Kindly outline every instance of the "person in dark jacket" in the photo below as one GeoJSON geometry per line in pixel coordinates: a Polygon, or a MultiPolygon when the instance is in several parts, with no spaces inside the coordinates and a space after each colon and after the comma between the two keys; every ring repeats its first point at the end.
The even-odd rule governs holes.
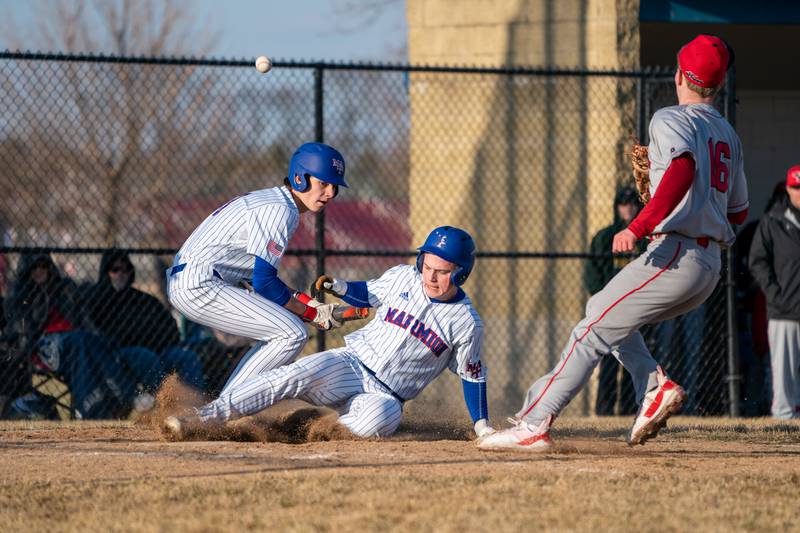
{"type": "Polygon", "coordinates": [[[179,335],[177,324],[166,307],[155,297],[133,287],[136,279],[135,269],[127,253],[117,250],[108,250],[101,256],[97,281],[91,290],[87,303],[91,319],[100,332],[116,342],[119,346],[141,346],[156,352],[161,352],[167,348],[179,344],[179,335]]]}
{"type": "Polygon", "coordinates": [[[746,223],[738,233],[732,249],[734,255],[735,277],[735,298],[740,375],[742,376],[741,393],[742,416],[764,416],[770,413],[770,393],[768,389],[769,353],[766,312],[766,300],[762,291],[752,276],[749,266],[749,257],[752,241],[759,223],[758,219],[746,223]]]}
{"type": "Polygon", "coordinates": [[[14,417],[37,416],[27,404],[40,404],[41,397],[32,389],[31,371],[34,367],[42,371],[55,373],[67,384],[77,413],[83,418],[110,418],[122,415],[125,408],[125,384],[131,381],[104,340],[91,332],[91,326],[79,301],[76,283],[61,274],[49,254],[23,254],[19,261],[15,278],[5,305],[7,325],[3,335],[8,344],[7,354],[13,355],[17,375],[12,376],[16,381],[14,395],[18,397],[7,406],[4,416],[11,417],[10,408],[17,413],[14,417]]]}
{"type": "MultiPolygon", "coordinates": [[[[760,219],[747,222],[738,233],[732,249],[734,257],[736,294],[735,298],[738,336],[740,373],[742,377],[741,395],[742,403],[742,415],[747,416],[769,416],[771,399],[770,379],[766,376],[770,373],[767,308],[766,297],[751,273],[749,265],[750,250],[760,219]]],[[[784,181],[780,181],[776,185],[763,213],[767,213],[779,202],[783,202],[787,195],[784,181]]]]}
{"type": "Polygon", "coordinates": [[[771,356],[771,366],[773,389],[772,416],[779,419],[800,418],[800,164],[788,170],[785,185],[786,197],[776,203],[763,217],[756,231],[751,248],[749,264],[752,274],[767,296],[768,333],[771,356]]]}
{"type": "MultiPolygon", "coordinates": [[[[602,229],[593,237],[589,251],[593,256],[584,265],[584,287],[592,295],[603,289],[608,282],[612,278],[627,264],[634,258],[630,256],[608,256],[608,252],[612,247],[612,241],[615,234],[625,229],[638,213],[641,207],[636,191],[629,186],[617,192],[614,203],[614,223],[602,229]]],[[[614,357],[604,357],[600,362],[599,368],[598,389],[595,411],[598,416],[614,416],[618,397],[620,402],[619,415],[634,414],[637,410],[633,385],[630,375],[626,372],[614,357]]],[[[634,256],[642,253],[647,245],[644,239],[637,243],[634,256]]]]}
{"type": "MultiPolygon", "coordinates": [[[[160,367],[157,383],[170,372],[176,372],[183,381],[197,388],[203,388],[202,366],[196,354],[181,348],[177,324],[167,308],[155,297],[134,287],[136,272],[128,254],[122,250],[110,249],[101,256],[97,283],[89,291],[86,304],[92,321],[102,335],[106,337],[124,354],[129,365],[137,368],[151,363],[153,353],[158,355],[160,367]]],[[[140,368],[141,373],[147,369],[140,368]]]]}

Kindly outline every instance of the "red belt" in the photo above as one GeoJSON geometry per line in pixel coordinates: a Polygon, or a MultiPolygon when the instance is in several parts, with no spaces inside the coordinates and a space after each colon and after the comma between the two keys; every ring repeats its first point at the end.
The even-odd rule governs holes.
{"type": "MultiPolygon", "coordinates": [[[[710,238],[706,237],[699,237],[694,239],[702,248],[707,248],[710,242],[710,238]]],[[[650,236],[651,238],[656,239],[669,235],[669,233],[652,233],[650,236]]],[[[691,238],[690,236],[686,238],[691,238]]]]}

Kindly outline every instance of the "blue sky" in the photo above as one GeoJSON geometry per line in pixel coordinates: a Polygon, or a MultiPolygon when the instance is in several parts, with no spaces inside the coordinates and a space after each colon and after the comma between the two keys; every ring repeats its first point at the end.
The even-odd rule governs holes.
{"type": "MultiPolygon", "coordinates": [[[[229,58],[250,58],[265,54],[275,59],[405,62],[406,30],[405,0],[183,0],[181,4],[194,11],[197,21],[206,21],[220,30],[220,40],[210,55],[229,58]],[[382,8],[374,15],[370,15],[369,5],[381,4],[382,8]]],[[[38,4],[47,4],[50,0],[0,0],[0,14],[10,13],[17,25],[35,30],[32,13],[38,4]]],[[[0,34],[0,49],[5,49],[8,45],[0,34]]]]}

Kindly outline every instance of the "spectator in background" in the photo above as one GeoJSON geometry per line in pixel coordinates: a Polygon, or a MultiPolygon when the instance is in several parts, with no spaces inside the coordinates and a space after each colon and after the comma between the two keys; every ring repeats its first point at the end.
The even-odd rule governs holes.
{"type": "Polygon", "coordinates": [[[8,284],[8,278],[7,274],[8,268],[8,261],[6,256],[0,253],[0,296],[4,297],[6,295],[8,284]]]}
{"type": "MultiPolygon", "coordinates": [[[[105,252],[101,258],[97,283],[89,289],[86,301],[90,317],[96,328],[127,356],[128,364],[138,367],[151,364],[153,353],[157,355],[160,372],[159,381],[169,373],[176,372],[183,381],[199,389],[204,387],[202,367],[196,354],[181,347],[177,324],[167,308],[155,297],[133,287],[136,272],[127,252],[113,249],[105,252]]],[[[146,369],[142,368],[140,372],[144,373],[146,369]]]]}
{"type": "MultiPolygon", "coordinates": [[[[735,269],[737,327],[739,346],[740,373],[742,377],[741,397],[742,401],[742,412],[744,416],[764,416],[770,414],[771,393],[770,388],[770,376],[767,307],[765,295],[752,275],[749,265],[749,257],[753,239],[760,220],[753,220],[744,225],[738,234],[733,248],[735,269]]],[[[786,187],[784,181],[780,181],[776,185],[763,213],[768,213],[776,203],[782,202],[786,196],[786,187]]]]}
{"type": "MultiPolygon", "coordinates": [[[[602,229],[594,236],[591,243],[590,252],[593,256],[585,263],[584,274],[584,285],[589,294],[593,295],[601,290],[634,257],[626,255],[609,256],[614,235],[626,228],[638,213],[641,207],[636,191],[629,186],[617,192],[614,203],[614,223],[602,229]]],[[[598,390],[595,411],[598,416],[615,415],[615,407],[619,398],[619,415],[636,414],[637,408],[633,384],[630,376],[614,357],[608,356],[601,359],[599,366],[598,390]]],[[[637,242],[634,256],[642,253],[646,247],[646,241],[643,239],[637,242]]]]}
{"type": "Polygon", "coordinates": [[[775,204],[762,218],[755,233],[751,247],[749,264],[753,276],[766,294],[768,313],[768,335],[771,354],[771,368],[773,393],[771,410],[773,417],[781,419],[800,418],[800,164],[788,170],[785,185],[786,196],[775,204]]]}
{"type": "MultiPolygon", "coordinates": [[[[20,353],[17,335],[12,334],[7,328],[6,314],[4,311],[0,316],[0,330],[2,334],[0,338],[0,418],[2,418],[6,407],[14,399],[31,392],[31,376],[29,364],[24,355],[20,353]]],[[[4,306],[4,299],[0,295],[0,311],[4,306]]]]}
{"type": "Polygon", "coordinates": [[[48,254],[26,254],[20,258],[15,279],[5,304],[5,312],[8,323],[3,337],[7,340],[7,354],[14,355],[11,367],[18,370],[10,376],[4,375],[4,380],[12,380],[16,400],[6,407],[5,416],[49,417],[50,413],[36,413],[36,406],[43,404],[41,396],[32,389],[31,376],[32,365],[43,371],[56,373],[69,387],[76,409],[84,418],[108,418],[117,415],[124,401],[121,384],[126,381],[116,368],[102,339],[88,331],[89,326],[77,297],[77,287],[73,281],[62,276],[48,254]],[[16,414],[9,414],[10,407],[16,414]]]}

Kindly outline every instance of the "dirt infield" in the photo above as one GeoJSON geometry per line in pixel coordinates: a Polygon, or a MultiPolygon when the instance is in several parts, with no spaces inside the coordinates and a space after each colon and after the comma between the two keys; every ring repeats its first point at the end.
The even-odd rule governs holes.
{"type": "Polygon", "coordinates": [[[298,444],[274,442],[164,442],[156,431],[128,422],[0,422],[0,523],[5,531],[170,530],[231,531],[249,528],[277,531],[354,531],[373,530],[416,531],[613,530],[761,530],[785,531],[800,528],[800,423],[678,418],[668,430],[646,446],[630,449],[623,442],[629,419],[560,419],[553,434],[558,446],[555,452],[541,456],[479,452],[467,438],[467,429],[412,422],[404,425],[397,436],[383,441],[336,440],[298,444]]]}

